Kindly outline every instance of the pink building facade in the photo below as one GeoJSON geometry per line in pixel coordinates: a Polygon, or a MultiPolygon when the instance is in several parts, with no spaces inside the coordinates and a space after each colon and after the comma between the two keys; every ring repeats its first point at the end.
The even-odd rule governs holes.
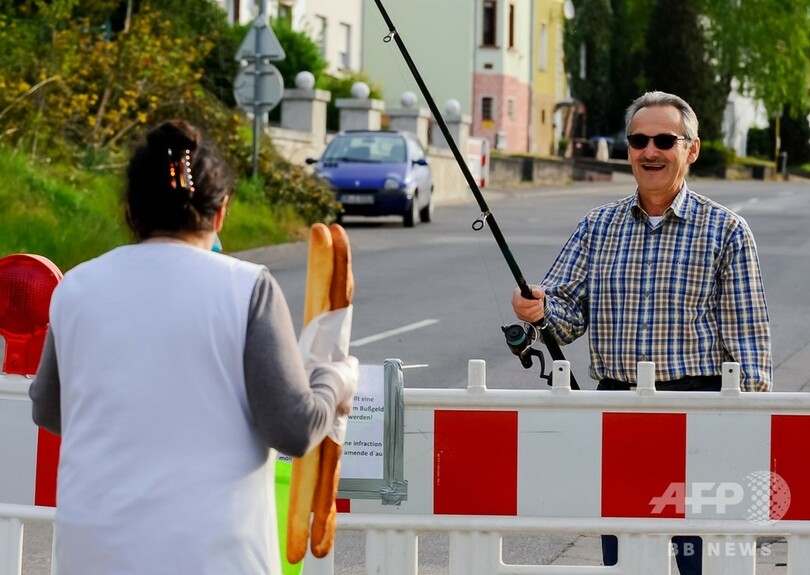
{"type": "Polygon", "coordinates": [[[530,123],[531,89],[530,85],[514,77],[497,74],[475,74],[473,93],[473,123],[470,130],[472,135],[489,139],[495,149],[512,152],[523,153],[530,152],[529,129],[530,123]]]}

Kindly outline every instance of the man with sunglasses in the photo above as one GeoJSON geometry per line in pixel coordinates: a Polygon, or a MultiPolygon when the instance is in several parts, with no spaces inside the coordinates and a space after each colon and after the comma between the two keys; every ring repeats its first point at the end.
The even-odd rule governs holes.
{"type": "MultiPolygon", "coordinates": [[[[592,210],[584,217],[539,286],[531,286],[535,299],[524,299],[516,288],[511,303],[520,321],[546,323],[560,344],[568,344],[589,331],[590,371],[600,390],[630,390],[636,386],[638,361],[654,361],[657,390],[720,391],[722,362],[739,362],[741,369],[741,388],[745,391],[769,391],[772,386],[772,363],[768,313],[755,243],[745,219],[689,188],[685,179],[689,166],[697,160],[700,149],[697,118],[690,105],[676,95],[649,91],[630,104],[625,117],[629,160],[637,186],[636,194],[592,210]]],[[[702,567],[702,543],[700,537],[675,537],[672,544],[681,575],[700,575],[702,567]]],[[[614,565],[617,560],[617,542],[614,536],[602,536],[604,565],[614,565]]]]}

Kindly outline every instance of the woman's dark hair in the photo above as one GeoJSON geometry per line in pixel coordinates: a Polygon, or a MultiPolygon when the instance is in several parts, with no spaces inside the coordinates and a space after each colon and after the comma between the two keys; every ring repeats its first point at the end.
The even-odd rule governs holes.
{"type": "Polygon", "coordinates": [[[231,179],[223,161],[214,149],[205,142],[197,128],[182,120],[172,120],[155,127],[146,135],[146,141],[135,150],[128,166],[126,188],[124,197],[127,208],[127,222],[139,241],[148,238],[156,232],[181,232],[194,233],[208,230],[215,214],[232,190],[231,179]]]}

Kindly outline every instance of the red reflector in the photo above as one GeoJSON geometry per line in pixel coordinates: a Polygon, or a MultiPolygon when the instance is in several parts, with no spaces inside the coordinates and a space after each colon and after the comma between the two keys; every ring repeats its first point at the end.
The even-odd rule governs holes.
{"type": "Polygon", "coordinates": [[[0,259],[0,334],[6,341],[6,352],[3,364],[3,372],[25,375],[34,374],[37,368],[49,321],[49,307],[53,291],[62,277],[62,273],[52,262],[41,256],[22,254],[15,254],[0,259]]]}

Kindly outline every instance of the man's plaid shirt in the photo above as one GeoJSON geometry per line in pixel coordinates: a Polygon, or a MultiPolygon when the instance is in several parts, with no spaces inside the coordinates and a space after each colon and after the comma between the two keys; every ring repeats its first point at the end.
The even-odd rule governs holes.
{"type": "Polygon", "coordinates": [[[719,204],[688,189],[686,183],[655,229],[637,202],[636,194],[593,210],[583,218],[542,282],[546,295],[546,322],[561,343],[570,343],[589,329],[591,376],[598,380],[609,378],[632,383],[637,380],[637,361],[653,361],[656,366],[656,381],[669,381],[689,376],[720,375],[722,362],[735,361],[741,365],[741,389],[749,391],[766,391],[772,388],[772,367],[769,319],[754,237],[745,220],[719,204]]]}

